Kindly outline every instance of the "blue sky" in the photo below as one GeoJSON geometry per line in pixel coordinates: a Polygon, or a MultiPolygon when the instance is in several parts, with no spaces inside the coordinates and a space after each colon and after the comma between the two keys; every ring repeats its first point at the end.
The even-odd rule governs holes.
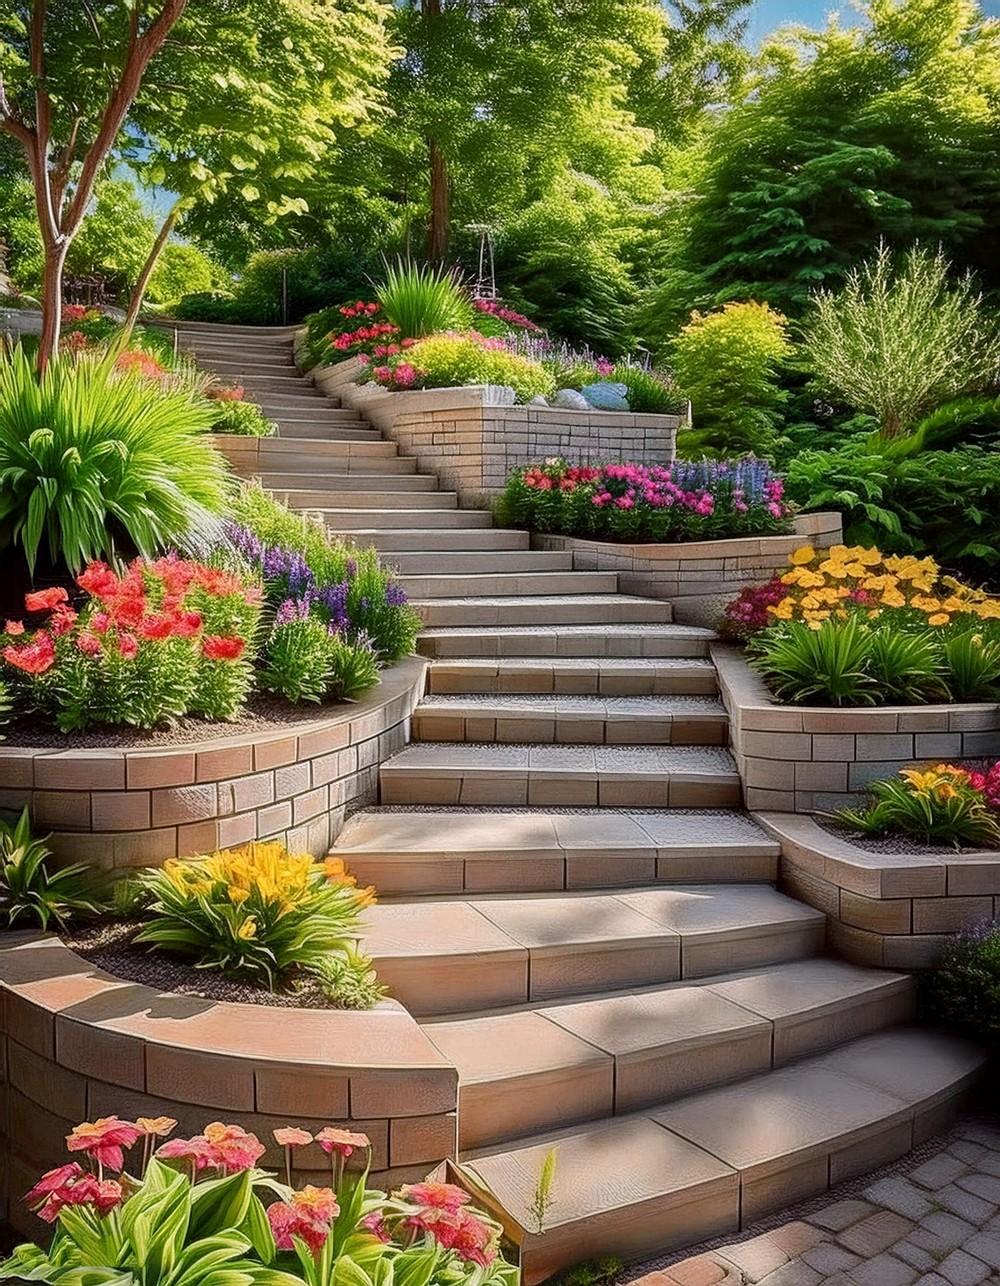
{"type": "MultiPolygon", "coordinates": [[[[801,22],[815,28],[825,25],[826,14],[833,8],[839,8],[845,16],[851,14],[851,6],[846,3],[839,5],[832,4],[827,0],[755,0],[752,9],[750,28],[748,33],[751,43],[755,44],[764,36],[777,27],[788,22],[801,22]]],[[[983,11],[992,16],[1000,16],[1000,0],[983,0],[983,11]]]]}

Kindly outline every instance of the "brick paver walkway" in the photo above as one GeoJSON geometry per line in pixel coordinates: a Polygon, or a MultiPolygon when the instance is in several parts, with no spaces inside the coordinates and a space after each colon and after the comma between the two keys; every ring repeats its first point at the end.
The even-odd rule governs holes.
{"type": "Polygon", "coordinates": [[[664,1267],[648,1265],[625,1276],[631,1286],[935,1286],[1000,1286],[1000,1128],[980,1122],[962,1123],[915,1159],[870,1182],[791,1212],[787,1221],[664,1267]]]}

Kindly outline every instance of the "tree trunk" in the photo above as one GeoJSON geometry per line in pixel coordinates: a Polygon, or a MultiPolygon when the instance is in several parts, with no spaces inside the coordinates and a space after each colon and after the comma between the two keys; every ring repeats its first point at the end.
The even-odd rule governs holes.
{"type": "Polygon", "coordinates": [[[163,249],[167,243],[181,212],[183,200],[179,199],[172,207],[161,227],[131,294],[120,340],[121,347],[125,348],[129,343],[143,303],[150,279],[163,249]]]}
{"type": "Polygon", "coordinates": [[[430,220],[428,234],[428,256],[431,261],[443,261],[447,255],[450,241],[450,181],[446,161],[432,138],[428,143],[430,170],[430,220]]]}
{"type": "Polygon", "coordinates": [[[58,354],[61,325],[63,270],[69,245],[68,241],[50,243],[46,238],[42,298],[42,329],[37,360],[38,371],[44,371],[50,359],[58,354]]]}

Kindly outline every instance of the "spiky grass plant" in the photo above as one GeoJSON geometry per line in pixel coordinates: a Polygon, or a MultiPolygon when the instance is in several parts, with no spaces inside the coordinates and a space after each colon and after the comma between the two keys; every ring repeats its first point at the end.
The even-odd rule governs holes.
{"type": "Polygon", "coordinates": [[[472,323],[473,311],[461,288],[455,273],[440,266],[421,265],[402,257],[392,263],[386,260],[383,281],[375,286],[375,294],[388,321],[398,326],[402,337],[419,338],[437,331],[462,330],[472,323]]]}

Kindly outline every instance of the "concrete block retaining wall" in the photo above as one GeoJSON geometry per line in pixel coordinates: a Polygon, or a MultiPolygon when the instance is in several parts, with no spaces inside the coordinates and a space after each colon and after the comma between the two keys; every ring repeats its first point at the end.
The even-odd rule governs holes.
{"type": "Polygon", "coordinates": [[[604,542],[547,534],[533,534],[532,544],[535,549],[572,551],[574,569],[618,571],[620,587],[624,592],[673,601],[676,621],[714,628],[723,609],[745,585],[762,583],[788,568],[790,554],[805,541],[822,546],[837,544],[842,538],[841,515],[836,513],[814,513],[796,517],[794,533],[787,535],[684,542],[675,544],[604,542]]]}
{"type": "Polygon", "coordinates": [[[53,831],[52,846],[58,853],[105,868],[158,865],[167,859],[268,838],[281,839],[294,849],[325,855],[342,824],[347,807],[376,799],[379,764],[407,744],[410,714],[424,689],[426,661],[410,657],[382,675],[382,682],[362,699],[265,732],[232,734],[209,741],[126,749],[35,749],[0,744],[0,809],[10,812],[29,806],[36,829],[53,831]]]}
{"type": "MultiPolygon", "coordinates": [[[[116,1114],[126,1119],[164,1115],[177,1119],[180,1137],[200,1132],[208,1122],[222,1119],[253,1131],[268,1148],[262,1164],[280,1171],[284,1161],[271,1130],[293,1123],[315,1131],[328,1123],[365,1132],[373,1142],[372,1182],[378,1187],[419,1180],[444,1158],[454,1154],[456,1142],[457,1073],[427,1039],[413,1018],[393,1001],[364,1012],[294,1009],[216,1002],[175,994],[163,994],[99,971],[53,936],[28,932],[0,936],[0,1212],[22,1236],[41,1237],[47,1229],[18,1202],[43,1171],[66,1161],[64,1136],[80,1121],[116,1114]]],[[[329,1164],[317,1144],[293,1151],[299,1182],[329,1183],[329,1164]]]]}
{"type": "Polygon", "coordinates": [[[795,813],[831,811],[859,802],[869,781],[894,775],[901,768],[916,761],[1000,756],[1000,705],[989,703],[847,709],[780,705],[774,701],[760,677],[749,668],[738,648],[715,644],[711,652],[718,671],[721,695],[729,716],[731,747],[741,775],[748,809],[795,813]]]}
{"type": "Polygon", "coordinates": [[[457,491],[462,507],[481,507],[497,496],[513,469],[552,456],[562,456],[575,464],[627,460],[648,464],[667,464],[674,458],[678,416],[493,405],[491,390],[483,386],[396,392],[364,387],[353,382],[360,365],[354,359],[310,372],[318,389],[345,406],[352,407],[396,443],[402,455],[416,457],[421,471],[436,473],[443,488],[457,491]]]}

